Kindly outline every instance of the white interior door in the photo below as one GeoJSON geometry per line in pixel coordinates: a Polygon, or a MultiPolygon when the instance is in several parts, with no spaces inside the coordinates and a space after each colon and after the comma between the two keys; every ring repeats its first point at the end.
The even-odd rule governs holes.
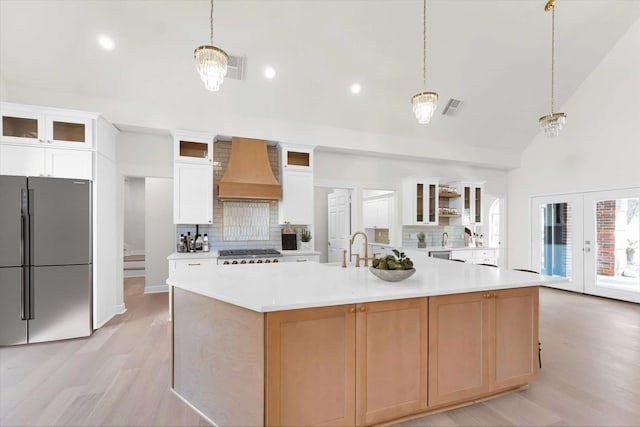
{"type": "Polygon", "coordinates": [[[532,268],[542,274],[567,278],[570,282],[551,285],[556,288],[579,292],[584,292],[583,275],[583,194],[570,194],[568,195],[545,196],[532,198],[531,211],[531,264],[532,268]]]}
{"type": "Polygon", "coordinates": [[[640,188],[589,193],[584,194],[585,223],[584,228],[584,243],[585,293],[636,302],[640,302],[639,258],[640,226],[640,188]]]}
{"type": "Polygon", "coordinates": [[[343,189],[337,189],[328,195],[328,262],[341,262],[343,249],[349,251],[350,219],[350,199],[349,190],[343,189]]]}

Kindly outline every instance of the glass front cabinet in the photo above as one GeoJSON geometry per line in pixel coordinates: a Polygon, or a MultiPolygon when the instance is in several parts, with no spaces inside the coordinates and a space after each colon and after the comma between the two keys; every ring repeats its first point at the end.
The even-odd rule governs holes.
{"type": "Polygon", "coordinates": [[[456,199],[454,207],[458,209],[458,212],[462,215],[458,218],[453,219],[450,223],[452,225],[459,225],[482,224],[483,220],[483,211],[482,207],[483,201],[483,183],[479,182],[455,182],[448,185],[454,186],[462,196],[460,198],[456,199]]]}
{"type": "Polygon", "coordinates": [[[63,146],[71,148],[93,148],[93,117],[82,113],[74,114],[59,114],[51,110],[28,109],[24,107],[15,107],[10,104],[3,103],[1,111],[0,136],[2,142],[25,144],[35,144],[63,146]]]}
{"type": "Polygon", "coordinates": [[[403,181],[403,225],[438,225],[438,178],[408,178],[403,181]]]}

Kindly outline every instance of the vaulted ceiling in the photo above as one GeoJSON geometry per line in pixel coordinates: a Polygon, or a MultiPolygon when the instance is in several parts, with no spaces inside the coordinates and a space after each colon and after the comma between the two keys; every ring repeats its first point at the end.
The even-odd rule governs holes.
{"type": "MultiPolygon", "coordinates": [[[[539,133],[537,118],[549,112],[551,15],[544,12],[545,0],[429,0],[427,23],[428,51],[427,89],[440,93],[439,109],[429,125],[418,125],[411,111],[410,97],[422,89],[422,1],[418,0],[245,0],[216,0],[214,44],[232,55],[247,56],[246,80],[226,80],[218,93],[207,92],[195,71],[192,49],[209,41],[209,1],[201,0],[16,1],[2,0],[0,4],[0,72],[8,89],[25,87],[53,89],[86,97],[135,102],[154,108],[213,114],[220,113],[374,133],[424,141],[433,141],[519,153],[539,133]],[[113,36],[117,47],[111,52],[101,50],[94,41],[100,32],[113,36]],[[455,117],[440,114],[449,97],[464,101],[455,117]],[[266,80],[262,73],[266,64],[276,68],[276,79],[266,80]],[[356,96],[348,90],[353,81],[362,84],[362,92],[356,96]]],[[[640,0],[556,0],[556,104],[558,110],[640,14],[640,0]]],[[[135,119],[117,117],[124,124],[135,125],[135,119]]],[[[569,111],[567,125],[572,125],[569,111]]],[[[170,128],[181,123],[167,123],[170,128]]]]}

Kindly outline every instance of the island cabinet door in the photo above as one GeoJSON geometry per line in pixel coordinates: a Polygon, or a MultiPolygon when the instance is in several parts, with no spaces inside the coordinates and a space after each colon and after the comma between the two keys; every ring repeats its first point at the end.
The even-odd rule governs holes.
{"type": "Polygon", "coordinates": [[[427,406],[427,298],[422,298],[358,304],[356,310],[356,425],[369,425],[390,420],[423,411],[427,406]]]}
{"type": "Polygon", "coordinates": [[[488,293],[477,292],[463,294],[429,297],[429,406],[435,406],[460,401],[490,392],[491,345],[493,338],[491,324],[491,300],[488,293]]]}
{"type": "Polygon", "coordinates": [[[355,425],[355,338],[356,318],[354,305],[335,306],[275,312],[266,314],[266,402],[265,425],[270,426],[311,426],[315,425],[348,426],[355,425]]]}
{"type": "Polygon", "coordinates": [[[538,374],[538,287],[528,287],[530,288],[511,289],[491,292],[495,307],[495,375],[492,375],[494,382],[491,389],[498,389],[511,387],[528,383],[536,379],[538,374]]]}

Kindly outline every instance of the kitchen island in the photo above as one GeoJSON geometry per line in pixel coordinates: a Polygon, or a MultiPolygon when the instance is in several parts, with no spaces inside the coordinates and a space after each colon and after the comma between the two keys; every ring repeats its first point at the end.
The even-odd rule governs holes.
{"type": "Polygon", "coordinates": [[[427,258],[416,264],[417,272],[404,282],[390,283],[376,278],[367,269],[317,263],[204,267],[175,271],[166,282],[173,287],[172,386],[175,393],[216,425],[368,425],[412,418],[444,409],[464,405],[522,387],[538,377],[538,286],[562,280],[541,275],[427,258]]]}

